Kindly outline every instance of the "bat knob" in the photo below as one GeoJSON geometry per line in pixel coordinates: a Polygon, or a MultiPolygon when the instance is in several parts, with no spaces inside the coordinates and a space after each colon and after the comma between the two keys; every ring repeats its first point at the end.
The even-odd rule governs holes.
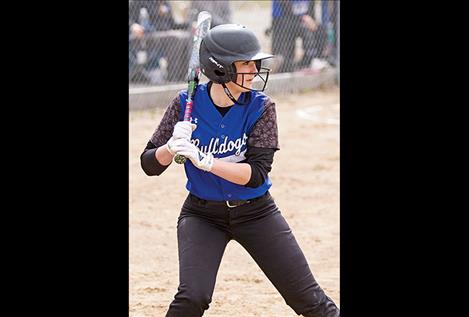
{"type": "Polygon", "coordinates": [[[174,160],[176,163],[181,164],[185,163],[186,159],[187,158],[181,155],[177,154],[176,156],[175,154],[174,160]]]}

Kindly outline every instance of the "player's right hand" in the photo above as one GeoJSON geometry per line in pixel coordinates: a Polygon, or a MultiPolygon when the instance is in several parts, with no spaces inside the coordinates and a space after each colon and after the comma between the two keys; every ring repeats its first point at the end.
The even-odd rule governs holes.
{"type": "Polygon", "coordinates": [[[176,140],[179,139],[185,139],[189,141],[191,140],[191,136],[192,132],[193,131],[198,127],[194,124],[193,124],[188,121],[180,121],[175,124],[172,136],[172,138],[176,140]]]}
{"type": "Polygon", "coordinates": [[[183,139],[179,139],[174,141],[171,145],[171,149],[172,151],[189,159],[195,167],[205,171],[211,171],[214,162],[214,158],[212,153],[208,153],[206,154],[200,151],[199,148],[187,140],[183,139]]]}

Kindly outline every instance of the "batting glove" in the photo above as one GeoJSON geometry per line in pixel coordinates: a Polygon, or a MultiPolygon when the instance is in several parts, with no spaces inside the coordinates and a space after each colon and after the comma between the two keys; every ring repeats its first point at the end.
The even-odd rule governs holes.
{"type": "Polygon", "coordinates": [[[173,149],[173,144],[175,140],[172,136],[167,142],[166,145],[166,150],[167,148],[168,152],[170,152],[173,157],[176,153],[173,149]]]}
{"type": "Polygon", "coordinates": [[[177,153],[173,150],[172,145],[172,143],[176,140],[181,139],[185,139],[189,141],[190,141],[191,137],[192,131],[196,129],[197,126],[194,124],[192,124],[188,121],[178,121],[174,127],[172,136],[168,141],[166,144],[167,151],[168,150],[173,156],[177,153]]]}
{"type": "Polygon", "coordinates": [[[174,140],[171,144],[171,150],[178,154],[186,157],[198,168],[205,171],[211,171],[213,165],[214,159],[213,155],[210,153],[206,154],[200,151],[196,146],[185,139],[174,140]]]}
{"type": "Polygon", "coordinates": [[[172,136],[174,139],[186,139],[190,141],[192,132],[193,131],[198,127],[194,124],[192,124],[188,121],[178,121],[174,127],[174,128],[172,136]]]}

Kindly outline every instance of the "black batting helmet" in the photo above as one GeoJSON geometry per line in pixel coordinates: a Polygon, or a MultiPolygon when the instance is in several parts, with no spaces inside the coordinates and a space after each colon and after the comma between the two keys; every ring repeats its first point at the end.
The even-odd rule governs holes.
{"type": "MultiPolygon", "coordinates": [[[[265,89],[267,82],[270,69],[261,66],[261,60],[273,57],[273,55],[261,52],[260,44],[254,33],[244,26],[236,24],[222,24],[210,29],[202,41],[199,53],[201,71],[212,81],[219,84],[224,84],[231,81],[236,83],[237,75],[243,73],[237,73],[234,63],[236,61],[255,61],[257,69],[256,76],[259,76],[264,82],[264,86],[261,91],[265,89]]],[[[241,85],[241,87],[250,89],[241,85]]]]}

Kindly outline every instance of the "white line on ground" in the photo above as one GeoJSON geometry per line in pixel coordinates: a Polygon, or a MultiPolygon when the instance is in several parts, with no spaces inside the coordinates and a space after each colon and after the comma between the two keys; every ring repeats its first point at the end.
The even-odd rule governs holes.
{"type": "Polygon", "coordinates": [[[337,117],[333,117],[325,118],[319,114],[320,111],[327,107],[339,107],[339,104],[335,104],[331,105],[327,105],[327,106],[322,105],[318,105],[307,107],[300,109],[296,110],[296,114],[302,119],[313,121],[313,122],[329,124],[334,125],[339,125],[339,118],[337,117]]]}

